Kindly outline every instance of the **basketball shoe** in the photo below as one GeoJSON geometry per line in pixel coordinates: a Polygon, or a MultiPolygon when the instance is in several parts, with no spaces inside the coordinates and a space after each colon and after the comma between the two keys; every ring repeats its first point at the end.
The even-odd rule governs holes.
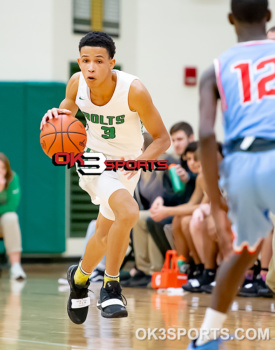
{"type": "Polygon", "coordinates": [[[262,279],[261,275],[258,275],[256,279],[253,281],[245,280],[245,281],[239,291],[238,296],[245,297],[258,297],[273,298],[274,294],[271,290],[262,279]]]}
{"type": "Polygon", "coordinates": [[[207,285],[208,285],[214,281],[215,280],[216,270],[217,269],[205,269],[201,275],[199,275],[199,277],[188,280],[188,282],[187,284],[182,286],[183,290],[186,291],[194,293],[199,293],[203,292],[202,287],[202,286],[207,285]]]}
{"type": "Polygon", "coordinates": [[[16,263],[14,264],[13,264],[10,270],[10,278],[13,280],[22,280],[26,279],[26,275],[21,265],[22,264],[16,263]]]}
{"type": "Polygon", "coordinates": [[[119,281],[108,281],[105,287],[106,288],[102,287],[100,293],[100,297],[97,303],[97,307],[101,312],[101,316],[107,318],[118,318],[127,317],[128,313],[125,307],[127,304],[126,299],[121,293],[121,287],[119,281]]]}
{"type": "Polygon", "coordinates": [[[188,345],[187,350],[218,350],[223,349],[223,343],[221,339],[219,337],[218,339],[212,340],[202,345],[198,346],[196,344],[196,340],[193,341],[188,345]]]}
{"type": "Polygon", "coordinates": [[[74,282],[74,276],[77,269],[79,265],[73,265],[68,268],[67,274],[67,278],[70,288],[70,295],[68,301],[67,308],[67,312],[69,317],[73,323],[78,324],[82,324],[86,319],[88,313],[88,309],[90,304],[90,298],[88,295],[88,287],[90,283],[89,281],[84,285],[76,285],[74,282]]]}
{"type": "Polygon", "coordinates": [[[213,290],[213,289],[216,285],[216,281],[213,281],[212,283],[205,285],[204,284],[201,288],[201,290],[204,292],[208,294],[211,294],[213,290]]]}

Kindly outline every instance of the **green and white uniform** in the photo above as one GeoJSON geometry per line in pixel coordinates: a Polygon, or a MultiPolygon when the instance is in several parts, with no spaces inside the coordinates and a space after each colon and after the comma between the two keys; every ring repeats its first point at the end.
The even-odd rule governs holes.
{"type": "MultiPolygon", "coordinates": [[[[85,116],[87,124],[87,139],[86,150],[98,153],[103,153],[108,160],[113,159],[121,160],[122,156],[125,160],[133,160],[140,155],[143,143],[142,126],[138,113],[130,110],[128,100],[129,90],[132,82],[138,78],[134,76],[118,70],[114,70],[117,76],[116,86],[113,95],[107,104],[103,106],[98,106],[92,103],[89,89],[82,73],[80,73],[79,84],[78,90],[75,102],[85,116]]],[[[127,189],[132,196],[139,178],[139,173],[129,180],[126,177],[121,171],[114,171],[103,172],[101,175],[83,175],[79,174],[80,180],[79,184],[91,197],[92,203],[100,205],[100,211],[104,217],[110,220],[115,220],[114,214],[109,206],[108,201],[112,193],[119,189],[127,189]]]]}
{"type": "Polygon", "coordinates": [[[120,158],[139,154],[143,143],[143,139],[141,129],[141,121],[137,112],[130,111],[128,100],[129,89],[132,82],[139,78],[121,71],[115,70],[117,77],[117,81],[115,90],[111,99],[106,105],[102,106],[94,105],[91,101],[90,94],[90,90],[86,83],[82,73],[80,73],[79,86],[77,96],[75,102],[86,117],[87,125],[87,148],[94,150],[96,152],[100,152],[120,158]]]}

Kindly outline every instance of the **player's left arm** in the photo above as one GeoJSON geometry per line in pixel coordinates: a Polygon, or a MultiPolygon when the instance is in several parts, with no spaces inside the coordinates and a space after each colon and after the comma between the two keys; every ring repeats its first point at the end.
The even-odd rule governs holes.
{"type": "Polygon", "coordinates": [[[134,80],[131,85],[128,98],[130,110],[138,112],[140,118],[147,131],[152,135],[153,141],[149,147],[136,159],[139,160],[151,160],[156,159],[162,154],[169,148],[171,143],[169,135],[165,127],[160,115],[158,111],[154,105],[151,97],[148,91],[145,87],[140,80],[134,80]]]}

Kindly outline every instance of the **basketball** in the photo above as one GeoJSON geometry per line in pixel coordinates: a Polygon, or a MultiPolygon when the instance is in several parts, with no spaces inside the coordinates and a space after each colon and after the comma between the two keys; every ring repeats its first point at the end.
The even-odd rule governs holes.
{"type": "Polygon", "coordinates": [[[44,126],[40,134],[40,143],[43,150],[50,158],[56,153],[60,152],[64,152],[77,154],[83,152],[86,144],[87,138],[86,130],[84,126],[79,120],[72,116],[63,114],[58,116],[58,118],[54,118],[49,120],[44,126]]]}

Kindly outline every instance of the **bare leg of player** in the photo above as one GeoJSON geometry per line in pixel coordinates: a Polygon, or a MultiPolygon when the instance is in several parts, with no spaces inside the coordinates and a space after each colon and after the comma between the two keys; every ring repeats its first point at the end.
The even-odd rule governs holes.
{"type": "Polygon", "coordinates": [[[226,318],[226,314],[238,290],[244,279],[245,271],[254,264],[262,247],[263,241],[262,239],[254,254],[249,253],[246,248],[239,254],[234,253],[231,257],[223,261],[218,271],[216,279],[216,285],[213,291],[210,308],[208,308],[201,328],[200,336],[196,342],[196,345],[199,346],[205,343],[209,340],[208,336],[213,339],[215,335],[211,333],[211,329],[220,329],[226,318]],[[208,337],[204,337],[206,333],[208,337]]]}
{"type": "Polygon", "coordinates": [[[68,301],[67,309],[68,315],[72,322],[79,324],[85,322],[87,316],[90,303],[90,298],[88,294],[89,278],[93,270],[106,253],[108,231],[114,222],[106,219],[102,214],[99,214],[97,221],[95,234],[92,236],[87,244],[84,256],[80,266],[72,265],[67,272],[67,277],[70,288],[70,295],[68,301]]]}
{"type": "Polygon", "coordinates": [[[108,233],[114,221],[106,219],[101,213],[99,213],[96,224],[96,228],[94,234],[90,239],[87,244],[84,256],[81,265],[83,270],[89,273],[91,273],[97,265],[102,259],[106,253],[107,247],[107,241],[108,233]]]}
{"type": "Polygon", "coordinates": [[[107,247],[106,268],[106,272],[113,276],[117,276],[125,255],[129,242],[129,235],[130,231],[134,226],[137,222],[139,217],[139,209],[137,203],[129,193],[127,190],[122,189],[118,190],[111,195],[109,199],[109,204],[115,215],[115,220],[109,231],[108,236],[107,247]]]}
{"type": "Polygon", "coordinates": [[[213,295],[211,303],[211,308],[223,313],[227,312],[236,294],[238,289],[244,280],[244,276],[245,272],[249,267],[253,265],[257,258],[262,247],[263,239],[258,246],[255,253],[251,254],[246,248],[239,254],[235,254],[228,260],[225,259],[222,263],[218,271],[216,281],[216,286],[213,291],[213,295]]]}
{"type": "Polygon", "coordinates": [[[100,291],[100,295],[97,306],[101,311],[101,315],[106,318],[116,318],[127,317],[128,313],[125,306],[124,300],[121,294],[121,288],[119,282],[119,271],[129,243],[129,235],[131,228],[137,223],[139,216],[139,210],[136,202],[127,190],[122,189],[114,192],[109,199],[109,204],[115,215],[115,221],[108,220],[101,215],[99,215],[95,234],[88,242],[82,263],[79,267],[73,265],[68,269],[67,276],[70,287],[70,293],[67,310],[70,318],[74,323],[79,324],[83,323],[86,319],[90,303],[90,299],[88,295],[88,288],[89,284],[88,279],[90,274],[94,268],[102,258],[106,252],[107,256],[106,263],[106,269],[104,277],[104,284],[100,291]]]}
{"type": "Polygon", "coordinates": [[[127,317],[128,315],[126,308],[125,298],[123,298],[119,281],[119,271],[125,255],[129,242],[129,234],[132,227],[137,223],[139,216],[139,210],[136,202],[127,190],[121,189],[114,192],[109,199],[109,204],[115,215],[115,220],[108,233],[106,263],[106,267],[103,286],[100,291],[100,296],[96,306],[101,310],[101,315],[106,318],[116,318],[127,317]]]}

